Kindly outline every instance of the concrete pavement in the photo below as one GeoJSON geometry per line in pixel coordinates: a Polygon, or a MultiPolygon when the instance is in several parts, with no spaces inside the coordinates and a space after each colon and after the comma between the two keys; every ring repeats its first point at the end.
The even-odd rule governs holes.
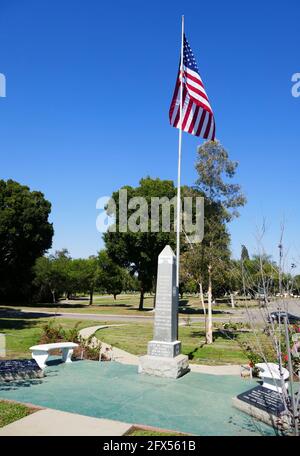
{"type": "Polygon", "coordinates": [[[128,432],[132,426],[132,424],[111,420],[90,417],[72,413],[64,412],[52,409],[44,409],[33,413],[0,429],[0,437],[5,436],[121,436],[128,432]]]}
{"type": "Polygon", "coordinates": [[[192,372],[208,374],[215,375],[222,375],[220,376],[227,375],[236,375],[240,376],[241,372],[241,366],[239,365],[222,365],[218,366],[191,364],[191,362],[189,366],[192,372]]]}
{"type": "MultiPolygon", "coordinates": [[[[101,349],[111,348],[113,353],[113,360],[124,364],[139,365],[138,356],[137,356],[126,351],[110,345],[102,341],[101,342],[101,349]]],[[[102,325],[100,326],[96,326],[85,328],[79,331],[79,334],[85,339],[87,339],[93,335],[97,331],[100,329],[104,329],[108,327],[119,326],[124,326],[122,325],[102,325]]],[[[91,341],[91,345],[93,345],[94,339],[99,342],[99,338],[93,337],[91,341]]]]}

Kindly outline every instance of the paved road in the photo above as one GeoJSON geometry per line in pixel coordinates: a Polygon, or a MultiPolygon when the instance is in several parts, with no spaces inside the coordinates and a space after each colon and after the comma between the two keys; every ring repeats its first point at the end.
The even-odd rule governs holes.
{"type": "MultiPolygon", "coordinates": [[[[50,315],[58,318],[64,318],[84,320],[107,321],[132,322],[152,322],[154,317],[153,312],[150,316],[140,315],[128,315],[106,314],[90,313],[62,312],[56,313],[52,311],[36,311],[23,309],[22,311],[34,315],[36,312],[41,318],[44,314],[45,318],[50,315]]],[[[213,316],[214,321],[237,321],[248,322],[250,321],[256,324],[263,324],[267,316],[267,309],[254,308],[250,308],[249,311],[240,309],[235,310],[231,309],[223,313],[218,313],[213,316]]],[[[300,300],[290,300],[285,302],[286,308],[290,313],[300,317],[300,300]]],[[[182,324],[189,317],[191,322],[204,322],[204,316],[194,316],[190,314],[188,315],[180,315],[179,319],[182,324]]],[[[269,306],[269,311],[277,310],[278,304],[275,302],[269,306]]]]}
{"type": "MultiPolygon", "coordinates": [[[[154,315],[148,316],[140,315],[127,315],[105,314],[88,313],[64,312],[58,312],[58,313],[50,311],[38,311],[39,316],[41,317],[45,314],[45,317],[50,315],[56,318],[65,318],[86,320],[107,321],[114,321],[137,322],[150,322],[154,320],[154,315]]],[[[241,320],[241,314],[225,313],[222,315],[217,313],[215,320],[226,321],[233,320],[241,320]]],[[[190,322],[204,322],[204,316],[190,316],[190,322]]],[[[30,310],[22,309],[22,312],[27,313],[34,315],[34,311],[30,310]]],[[[180,315],[180,321],[184,322],[188,317],[188,315],[184,316],[180,315]]]]}

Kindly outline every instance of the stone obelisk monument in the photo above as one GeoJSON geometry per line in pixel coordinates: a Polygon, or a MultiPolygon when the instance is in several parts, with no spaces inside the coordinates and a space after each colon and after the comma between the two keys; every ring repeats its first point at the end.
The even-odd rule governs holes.
{"type": "Polygon", "coordinates": [[[139,373],[142,373],[156,376],[177,378],[189,371],[188,364],[188,356],[180,354],[181,348],[181,343],[178,339],[178,295],[176,285],[176,258],[170,246],[167,245],[158,257],[158,266],[156,296],[155,316],[154,323],[154,339],[148,343],[148,351],[146,355],[139,358],[139,373]]]}

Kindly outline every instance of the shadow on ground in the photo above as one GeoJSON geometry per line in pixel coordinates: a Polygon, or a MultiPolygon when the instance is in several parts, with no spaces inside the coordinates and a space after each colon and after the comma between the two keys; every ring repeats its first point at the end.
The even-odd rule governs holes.
{"type": "MultiPolygon", "coordinates": [[[[186,307],[182,308],[180,305],[179,309],[179,313],[181,314],[194,315],[204,315],[204,313],[203,309],[197,308],[186,307]]],[[[217,314],[221,315],[232,314],[232,312],[223,310],[212,310],[212,314],[217,314]]]]}
{"type": "MultiPolygon", "coordinates": [[[[80,304],[81,303],[58,303],[54,304],[50,303],[26,304],[22,304],[22,308],[26,309],[28,307],[32,309],[33,307],[38,309],[41,308],[45,308],[54,311],[57,309],[78,309],[95,310],[95,308],[101,309],[104,308],[113,308],[115,307],[120,308],[124,308],[135,311],[138,310],[138,306],[133,306],[132,304],[120,303],[111,301],[113,302],[105,304],[99,303],[95,303],[92,305],[88,305],[84,303],[80,304]]],[[[13,304],[12,307],[1,307],[0,310],[9,310],[12,312],[17,310],[12,308],[13,304]]],[[[153,310],[153,307],[147,307],[142,309],[144,311],[149,311],[153,310]]],[[[19,306],[21,304],[14,304],[19,306]]]]}
{"type": "MultiPolygon", "coordinates": [[[[239,335],[235,332],[234,332],[227,330],[214,330],[213,334],[214,340],[219,339],[231,340],[235,340],[238,336],[239,335]]],[[[191,334],[192,337],[198,338],[205,337],[205,331],[192,331],[191,334]]],[[[200,348],[206,344],[204,343],[203,343],[200,348]]]]}
{"type": "Polygon", "coordinates": [[[40,318],[53,317],[53,314],[48,314],[45,312],[22,312],[22,310],[12,309],[8,307],[2,308],[4,307],[0,308],[0,318],[3,319],[36,319],[40,318]]]}
{"type": "Polygon", "coordinates": [[[5,382],[0,382],[0,391],[8,391],[17,390],[20,388],[29,388],[29,387],[37,385],[42,384],[42,380],[40,379],[28,379],[24,380],[20,380],[5,382]]]}

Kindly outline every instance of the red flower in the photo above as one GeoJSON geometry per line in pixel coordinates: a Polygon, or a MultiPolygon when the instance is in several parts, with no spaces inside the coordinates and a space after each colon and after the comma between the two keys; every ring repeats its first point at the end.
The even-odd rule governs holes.
{"type": "Polygon", "coordinates": [[[285,357],[283,358],[286,363],[288,360],[288,355],[287,354],[283,356],[285,357]]]}

